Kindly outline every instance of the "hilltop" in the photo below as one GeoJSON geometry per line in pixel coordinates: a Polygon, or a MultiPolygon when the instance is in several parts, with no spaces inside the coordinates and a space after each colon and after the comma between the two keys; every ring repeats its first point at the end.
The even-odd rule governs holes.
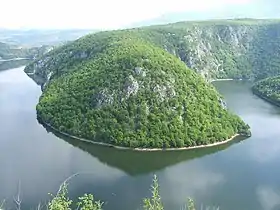
{"type": "Polygon", "coordinates": [[[247,134],[249,127],[237,116],[227,110],[226,105],[222,98],[211,84],[205,82],[203,78],[190,69],[176,57],[144,38],[142,32],[127,31],[104,32],[90,35],[50,52],[46,57],[53,65],[45,69],[46,73],[50,82],[45,84],[44,91],[37,106],[37,111],[39,118],[61,132],[99,142],[126,147],[157,148],[165,148],[203,145],[226,140],[236,134],[247,134]],[[56,62],[60,63],[59,68],[54,71],[56,62]],[[66,55],[77,58],[69,59],[66,55]],[[62,55],[61,52],[67,52],[62,55]]]}

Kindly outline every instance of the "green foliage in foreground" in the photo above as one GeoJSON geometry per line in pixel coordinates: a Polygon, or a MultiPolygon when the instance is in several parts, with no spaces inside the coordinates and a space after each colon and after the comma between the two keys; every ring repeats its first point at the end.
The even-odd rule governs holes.
{"type": "Polygon", "coordinates": [[[240,118],[227,110],[222,103],[222,98],[211,84],[206,83],[203,78],[187,68],[185,64],[176,57],[156,46],[131,34],[122,33],[106,38],[104,52],[93,59],[81,63],[72,70],[51,81],[43,93],[37,106],[37,112],[39,116],[45,123],[49,124],[58,130],[76,136],[100,142],[126,147],[157,148],[175,148],[187,146],[195,146],[213,143],[225,140],[237,133],[243,134],[248,132],[249,127],[240,118]]]}
{"type": "MultiPolygon", "coordinates": [[[[67,181],[64,181],[60,187],[58,192],[54,195],[50,193],[51,199],[44,207],[39,204],[36,209],[41,210],[73,210],[102,210],[104,206],[104,202],[100,201],[101,200],[96,200],[92,194],[85,194],[78,198],[78,202],[74,203],[68,196],[67,185],[67,181]]],[[[159,187],[158,180],[156,175],[154,175],[153,182],[151,186],[151,197],[143,199],[143,206],[139,209],[148,210],[163,210],[165,209],[161,199],[159,187]]],[[[196,210],[194,200],[188,197],[187,202],[184,206],[179,209],[181,210],[196,210]]],[[[5,202],[0,203],[0,210],[5,210],[5,202]]],[[[16,209],[21,210],[21,200],[17,205],[16,209]]],[[[206,209],[210,210],[217,210],[220,209],[215,207],[211,208],[207,207],[206,209]]]]}
{"type": "MultiPolygon", "coordinates": [[[[89,194],[86,194],[78,199],[80,200],[75,205],[67,196],[67,185],[64,183],[61,189],[52,199],[48,204],[48,209],[51,210],[69,210],[73,209],[80,210],[102,210],[103,205],[104,203],[100,201],[95,200],[93,195],[89,194]]],[[[156,176],[155,174],[153,181],[153,185],[152,183],[151,190],[152,196],[149,198],[145,198],[143,201],[143,210],[164,210],[164,205],[163,205],[159,191],[159,186],[158,181],[156,176]]],[[[188,201],[187,205],[182,208],[182,209],[189,210],[195,210],[195,206],[193,200],[189,198],[188,201]]]]}
{"type": "Polygon", "coordinates": [[[252,88],[254,93],[275,104],[280,106],[280,76],[276,76],[278,77],[273,77],[262,80],[254,84],[253,88],[252,88]]]}
{"type": "Polygon", "coordinates": [[[75,208],[73,208],[73,201],[68,198],[67,195],[67,186],[65,182],[56,196],[52,195],[53,198],[52,199],[48,204],[48,208],[46,209],[53,210],[67,210],[76,209],[83,210],[101,210],[102,208],[103,203],[99,201],[95,201],[93,195],[89,194],[85,194],[81,197],[79,197],[79,201],[75,204],[75,208]]]}

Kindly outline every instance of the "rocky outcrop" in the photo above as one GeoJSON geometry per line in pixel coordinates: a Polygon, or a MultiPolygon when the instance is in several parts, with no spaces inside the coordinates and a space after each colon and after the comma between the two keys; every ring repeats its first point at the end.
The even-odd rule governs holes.
{"type": "Polygon", "coordinates": [[[144,69],[141,67],[135,67],[134,71],[136,75],[138,75],[144,77],[146,76],[146,72],[145,69],[144,69]]]}
{"type": "Polygon", "coordinates": [[[225,101],[221,98],[220,97],[219,102],[223,109],[227,109],[227,105],[226,101],[225,101]]]}
{"type": "Polygon", "coordinates": [[[70,59],[72,63],[73,63],[86,59],[88,59],[90,56],[87,52],[83,51],[79,51],[75,53],[73,51],[65,52],[59,52],[56,57],[52,56],[52,55],[57,52],[55,49],[54,51],[50,51],[46,56],[41,59],[35,61],[26,67],[25,70],[26,73],[31,76],[34,74],[38,74],[36,76],[41,78],[39,80],[37,77],[37,83],[42,86],[43,86],[47,85],[44,83],[48,83],[50,74],[56,76],[57,73],[61,71],[65,68],[67,68],[67,64],[65,67],[65,65],[70,59]]]}
{"type": "Polygon", "coordinates": [[[132,95],[136,95],[138,91],[139,87],[139,85],[136,79],[131,75],[128,78],[127,82],[126,82],[124,87],[125,97],[126,99],[130,97],[132,95]]]}
{"type": "Polygon", "coordinates": [[[160,84],[155,85],[155,88],[154,86],[153,90],[157,95],[160,101],[164,101],[166,99],[172,98],[176,96],[176,92],[174,86],[173,88],[172,84],[169,83],[165,85],[158,85],[160,84]]]}
{"type": "Polygon", "coordinates": [[[113,95],[112,93],[111,95],[107,89],[104,89],[93,96],[93,107],[98,108],[100,108],[105,105],[109,105],[113,103],[114,100],[113,95]]]}
{"type": "MultiPolygon", "coordinates": [[[[176,55],[183,61],[185,62],[188,67],[194,70],[209,80],[213,78],[227,78],[238,77],[236,78],[245,77],[242,74],[244,67],[239,67],[237,62],[243,62],[244,56],[246,57],[248,52],[249,52],[254,40],[254,33],[259,28],[250,26],[236,25],[209,25],[207,26],[193,26],[183,34],[175,34],[177,37],[179,45],[177,44],[173,46],[173,49],[168,49],[169,52],[176,51],[176,55]]],[[[171,37],[167,38],[171,40],[171,37]]],[[[245,75],[249,77],[251,75],[245,75]]]]}

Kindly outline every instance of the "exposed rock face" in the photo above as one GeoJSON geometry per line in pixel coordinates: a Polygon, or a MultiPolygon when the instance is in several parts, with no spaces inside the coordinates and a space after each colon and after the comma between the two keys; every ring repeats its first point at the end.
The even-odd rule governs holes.
{"type": "Polygon", "coordinates": [[[227,109],[227,104],[224,100],[220,98],[219,101],[219,102],[221,105],[223,109],[227,109]]]}
{"type": "Polygon", "coordinates": [[[76,59],[83,59],[88,58],[89,55],[87,55],[89,54],[83,51],[78,53],[74,56],[76,59]]]}
{"type": "Polygon", "coordinates": [[[139,76],[145,77],[146,75],[145,69],[144,69],[141,67],[135,67],[134,71],[136,75],[141,75],[139,76]]]}
{"type": "Polygon", "coordinates": [[[137,94],[139,87],[139,85],[136,79],[131,75],[130,75],[125,85],[124,90],[125,94],[125,98],[129,98],[131,96],[129,95],[133,95],[137,94]]]}
{"type": "Polygon", "coordinates": [[[161,85],[163,86],[157,84],[153,89],[153,91],[157,93],[160,100],[160,101],[164,101],[166,99],[171,98],[175,96],[176,96],[175,88],[170,84],[165,85],[161,85]]]}
{"type": "Polygon", "coordinates": [[[49,72],[49,74],[47,76],[47,80],[48,82],[53,74],[53,72],[49,72]]]}
{"type": "Polygon", "coordinates": [[[51,71],[53,76],[55,74],[59,71],[65,67],[60,63],[66,64],[69,59],[73,62],[80,60],[88,59],[90,56],[87,52],[83,51],[79,51],[75,53],[72,51],[66,52],[62,52],[58,53],[56,57],[53,57],[52,54],[57,52],[53,50],[46,54],[47,55],[41,59],[37,60],[36,61],[25,68],[25,72],[29,75],[31,76],[36,73],[37,77],[40,76],[41,78],[37,78],[36,82],[44,87],[46,85],[43,83],[47,83],[49,79],[47,78],[51,71]]]}
{"type": "Polygon", "coordinates": [[[110,94],[108,90],[105,89],[101,91],[93,96],[93,106],[96,108],[100,108],[105,105],[109,105],[113,103],[114,99],[112,94],[110,94]]]}
{"type": "MultiPolygon", "coordinates": [[[[227,78],[261,79],[270,76],[277,75],[280,71],[273,63],[265,61],[262,57],[264,54],[273,59],[278,59],[280,52],[280,39],[278,35],[280,32],[280,23],[261,22],[250,24],[239,23],[237,22],[233,23],[225,21],[216,23],[210,22],[206,22],[201,24],[195,23],[181,23],[141,29],[140,36],[137,29],[130,32],[138,35],[142,38],[151,42],[164,49],[184,62],[187,66],[203,76],[206,80],[211,81],[212,79],[227,78]],[[268,73],[263,73],[264,69],[269,69],[268,73]]],[[[46,55],[41,59],[26,67],[25,71],[30,74],[36,74],[36,80],[43,84],[48,81],[47,77],[49,72],[53,72],[52,78],[69,71],[68,67],[83,60],[87,60],[92,58],[107,49],[108,46],[94,47],[95,43],[91,43],[90,37],[85,37],[88,46],[79,44],[79,40],[60,49],[53,50],[46,55]]],[[[140,66],[132,67],[135,74],[133,76],[138,76],[145,77],[148,69],[144,69],[140,66]]],[[[142,57],[142,63],[150,63],[149,59],[142,57]]]]}
{"type": "MultiPolygon", "coordinates": [[[[193,69],[202,75],[209,80],[218,76],[222,78],[225,77],[230,77],[229,73],[230,69],[227,69],[228,63],[231,62],[234,64],[240,59],[240,56],[245,56],[251,45],[254,37],[254,32],[257,28],[253,29],[248,26],[237,26],[224,25],[220,26],[216,26],[194,27],[190,30],[189,29],[189,34],[182,37],[178,37],[179,41],[184,44],[188,50],[181,49],[174,46],[177,52],[176,54],[187,64],[187,66],[193,69]]],[[[244,69],[238,69],[239,73],[244,69]]],[[[169,51],[173,51],[170,48],[169,51]]]]}

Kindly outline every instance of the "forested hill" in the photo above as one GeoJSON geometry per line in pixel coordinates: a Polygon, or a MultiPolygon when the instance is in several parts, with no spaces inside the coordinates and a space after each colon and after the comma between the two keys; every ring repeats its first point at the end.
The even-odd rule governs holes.
{"type": "Polygon", "coordinates": [[[13,45],[8,44],[0,42],[0,70],[3,70],[11,68],[15,68],[19,66],[25,65],[38,58],[42,56],[51,49],[53,49],[49,46],[45,46],[28,48],[24,48],[19,46],[13,45]]]}
{"type": "Polygon", "coordinates": [[[147,34],[141,30],[136,33],[135,31],[125,31],[105,32],[87,36],[71,44],[53,51],[47,57],[49,66],[45,66],[51,80],[45,87],[37,108],[38,117],[61,132],[99,142],[126,147],[157,148],[164,148],[203,145],[225,140],[237,133],[242,134],[248,134],[249,127],[237,116],[228,111],[225,103],[212,85],[208,83],[200,76],[190,69],[176,57],[146,39],[142,39],[147,34]],[[60,63],[59,67],[56,62],[60,63]]]}
{"type": "Polygon", "coordinates": [[[276,105],[280,106],[280,76],[275,76],[277,77],[273,77],[262,80],[255,83],[252,89],[255,94],[272,103],[276,105]]]}
{"type": "Polygon", "coordinates": [[[50,53],[28,66],[25,71],[31,75],[39,84],[43,84],[50,78],[54,78],[68,71],[71,66],[82,61],[92,59],[106,47],[107,37],[117,35],[121,33],[132,34],[150,42],[165,50],[181,59],[187,66],[200,74],[208,80],[219,78],[232,78],[261,79],[270,76],[278,75],[280,71],[280,61],[279,57],[280,51],[280,21],[276,20],[265,20],[242,19],[238,20],[230,20],[195,22],[182,22],[171,24],[138,28],[120,31],[102,32],[86,36],[76,41],[66,45],[50,53]]]}

